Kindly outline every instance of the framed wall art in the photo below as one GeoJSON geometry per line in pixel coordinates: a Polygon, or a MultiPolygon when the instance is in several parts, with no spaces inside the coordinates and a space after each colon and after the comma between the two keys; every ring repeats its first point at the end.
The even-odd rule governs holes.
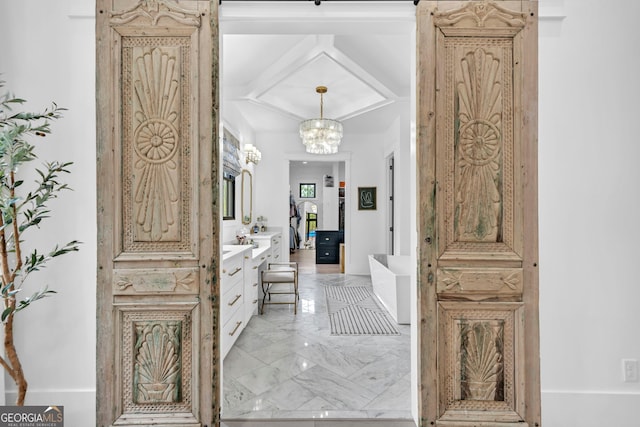
{"type": "Polygon", "coordinates": [[[358,187],[358,210],[376,210],[376,187],[358,187]]]}

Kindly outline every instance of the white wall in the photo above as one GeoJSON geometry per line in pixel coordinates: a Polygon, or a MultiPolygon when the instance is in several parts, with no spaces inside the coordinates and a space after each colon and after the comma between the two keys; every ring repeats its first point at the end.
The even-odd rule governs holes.
{"type": "Polygon", "coordinates": [[[567,16],[564,20],[543,19],[540,28],[539,59],[539,153],[541,368],[543,397],[543,422],[548,427],[589,426],[637,426],[640,418],[640,383],[623,383],[621,358],[640,359],[640,339],[636,329],[640,322],[640,281],[635,267],[638,262],[640,234],[640,169],[637,164],[640,154],[640,143],[637,130],[640,93],[640,81],[638,77],[640,29],[637,24],[640,2],[607,2],[591,0],[544,1],[540,16],[550,13],[567,16]]]}
{"type": "MultiPolygon", "coordinates": [[[[385,159],[393,155],[394,160],[394,255],[410,255],[415,253],[416,246],[412,245],[410,237],[412,232],[415,232],[415,220],[411,220],[411,215],[414,211],[411,206],[411,200],[416,198],[416,191],[410,184],[416,177],[411,175],[411,167],[415,160],[415,145],[412,153],[411,116],[411,104],[407,101],[401,103],[400,113],[394,123],[384,135],[385,140],[384,153],[385,159]]],[[[379,206],[386,214],[388,211],[388,200],[379,196],[379,206]]],[[[385,228],[385,234],[387,241],[387,249],[389,245],[389,233],[385,228]]],[[[391,193],[386,189],[385,196],[391,193]]]]}
{"type": "MultiPolygon", "coordinates": [[[[16,341],[29,386],[26,403],[38,405],[65,405],[66,426],[95,426],[96,342],[96,253],[95,82],[95,21],[90,17],[92,5],[87,13],[78,2],[29,0],[17,2],[0,2],[0,79],[7,82],[4,88],[29,101],[27,107],[35,110],[49,105],[52,101],[68,109],[63,118],[52,125],[53,134],[36,142],[41,160],[68,160],[74,162],[71,175],[64,178],[75,191],[65,193],[51,204],[52,218],[45,221],[40,231],[31,231],[26,241],[44,251],[52,249],[55,244],[77,239],[83,242],[80,252],[57,258],[25,287],[21,296],[25,297],[46,284],[59,293],[36,303],[16,316],[16,341]]],[[[15,387],[10,377],[6,376],[7,404],[15,403],[15,387]]]]}
{"type": "MultiPolygon", "coordinates": [[[[640,285],[635,268],[638,256],[640,205],[640,169],[636,165],[640,150],[636,129],[640,83],[637,77],[640,3],[572,0],[549,2],[567,18],[561,21],[543,20],[540,30],[540,129],[539,133],[540,183],[541,364],[544,427],[635,426],[640,418],[640,383],[622,383],[621,358],[640,358],[640,340],[634,326],[640,324],[640,285]]],[[[53,100],[70,109],[56,125],[41,152],[44,158],[54,153],[76,162],[68,181],[75,191],[66,194],[54,206],[54,215],[37,238],[45,246],[74,237],[84,242],[81,252],[57,259],[46,271],[46,281],[60,294],[29,307],[17,327],[25,335],[18,343],[30,384],[29,404],[64,404],[68,426],[95,426],[95,292],[96,250],[95,207],[94,20],[70,17],[63,1],[26,0],[0,3],[0,72],[10,88],[36,108],[53,100]]],[[[265,191],[272,181],[261,177],[256,183],[256,204],[266,203],[265,216],[287,218],[288,188],[276,196],[265,191]]],[[[351,153],[350,187],[383,185],[383,171],[358,171],[358,166],[372,159],[365,153],[351,153]]],[[[377,212],[353,213],[354,245],[367,232],[377,212]]],[[[289,160],[264,156],[255,174],[289,160]]],[[[257,144],[264,154],[262,143],[281,144],[276,135],[258,137],[257,144]]],[[[384,250],[384,240],[372,242],[371,250],[384,250]]],[[[352,259],[351,271],[358,271],[359,262],[352,259]]],[[[355,203],[355,193],[348,192],[349,202],[355,203]]],[[[370,141],[364,136],[353,143],[370,141]]]]}
{"type": "Polygon", "coordinates": [[[333,163],[331,170],[327,175],[331,176],[333,180],[333,186],[327,186],[323,178],[323,209],[325,213],[324,215],[323,228],[327,230],[339,230],[338,190],[339,186],[338,177],[338,172],[339,168],[338,163],[333,163]]]}

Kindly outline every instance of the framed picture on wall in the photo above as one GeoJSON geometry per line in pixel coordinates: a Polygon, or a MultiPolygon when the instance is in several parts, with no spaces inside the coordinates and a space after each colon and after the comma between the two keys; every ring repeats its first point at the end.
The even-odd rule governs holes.
{"type": "Polygon", "coordinates": [[[358,187],[358,210],[376,210],[376,187],[358,187]]]}
{"type": "Polygon", "coordinates": [[[333,176],[329,175],[324,175],[323,177],[324,183],[324,187],[334,187],[334,180],[333,176]]]}

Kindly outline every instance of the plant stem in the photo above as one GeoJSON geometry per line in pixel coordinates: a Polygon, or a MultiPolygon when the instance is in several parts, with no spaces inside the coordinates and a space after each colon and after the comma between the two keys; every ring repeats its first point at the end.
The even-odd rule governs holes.
{"type": "MultiPolygon", "coordinates": [[[[15,280],[15,273],[21,270],[22,266],[22,260],[20,238],[19,228],[18,223],[17,208],[15,203],[12,204],[13,222],[13,236],[15,251],[16,266],[15,266],[11,275],[13,276],[12,279],[15,280]]],[[[10,179],[11,187],[10,191],[11,199],[15,201],[15,176],[14,171],[10,171],[10,179]]]]}
{"type": "MultiPolygon", "coordinates": [[[[3,359],[0,363],[5,368],[16,384],[18,388],[18,393],[16,405],[23,406],[28,385],[27,383],[24,374],[14,343],[13,333],[14,311],[8,315],[4,327],[4,344],[5,354],[7,361],[3,359]]],[[[3,288],[10,284],[9,288],[5,290],[7,296],[3,296],[5,308],[11,307],[15,308],[16,296],[10,293],[14,289],[15,272],[10,271],[8,258],[6,232],[4,227],[4,219],[0,214],[0,227],[2,228],[0,232],[0,261],[2,265],[2,284],[3,288]]],[[[14,242],[18,243],[19,239],[15,226],[18,218],[14,218],[14,242]]],[[[15,249],[19,250],[19,246],[15,249]]],[[[12,177],[13,182],[13,172],[12,177]]]]}
{"type": "Polygon", "coordinates": [[[16,405],[23,407],[28,385],[24,375],[23,369],[21,364],[14,344],[13,335],[13,324],[14,318],[13,313],[9,315],[4,326],[5,337],[4,342],[5,353],[12,367],[9,373],[18,387],[18,393],[16,401],[16,405]]]}

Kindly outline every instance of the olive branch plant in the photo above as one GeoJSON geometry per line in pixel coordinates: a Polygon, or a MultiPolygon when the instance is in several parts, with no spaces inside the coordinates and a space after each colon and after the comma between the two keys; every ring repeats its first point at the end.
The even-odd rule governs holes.
{"type": "MultiPolygon", "coordinates": [[[[51,259],[79,249],[80,242],[73,240],[61,246],[57,245],[50,251],[42,252],[32,248],[23,255],[24,238],[28,231],[39,228],[42,221],[51,215],[47,203],[58,196],[60,192],[70,188],[60,180],[61,175],[70,173],[68,168],[73,162],[45,162],[42,168],[34,168],[37,175],[34,184],[28,186],[19,176],[19,171],[29,170],[27,164],[38,158],[35,152],[35,146],[28,141],[34,137],[44,137],[51,133],[50,122],[62,117],[63,108],[58,107],[55,103],[40,112],[14,112],[13,108],[22,106],[26,101],[4,92],[0,97],[0,291],[4,306],[0,316],[4,333],[4,355],[0,355],[0,364],[12,378],[18,389],[16,405],[24,405],[28,384],[14,342],[14,321],[16,314],[28,307],[34,302],[55,293],[46,286],[28,296],[22,298],[18,297],[29,274],[43,268],[51,259]]],[[[0,89],[4,87],[4,82],[0,80],[0,89]]]]}

